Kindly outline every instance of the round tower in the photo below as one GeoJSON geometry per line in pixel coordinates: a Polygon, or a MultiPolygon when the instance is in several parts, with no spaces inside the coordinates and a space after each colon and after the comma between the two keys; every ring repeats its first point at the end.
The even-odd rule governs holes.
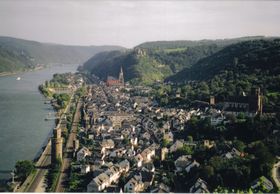
{"type": "Polygon", "coordinates": [[[57,127],[53,129],[53,136],[51,140],[52,147],[51,148],[51,158],[52,164],[56,163],[57,158],[58,159],[62,160],[62,156],[63,152],[62,150],[63,140],[61,136],[61,128],[57,127]]]}

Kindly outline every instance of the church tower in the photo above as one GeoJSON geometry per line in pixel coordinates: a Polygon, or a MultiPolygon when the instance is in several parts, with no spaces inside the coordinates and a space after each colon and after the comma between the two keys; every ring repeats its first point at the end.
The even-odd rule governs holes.
{"type": "Polygon", "coordinates": [[[119,75],[119,83],[122,85],[124,85],[124,78],[122,66],[121,67],[119,75]]]}
{"type": "Polygon", "coordinates": [[[62,159],[62,148],[63,140],[61,136],[61,128],[58,127],[53,129],[53,136],[51,140],[51,160],[52,164],[55,164],[57,159],[63,160],[62,159]]]}

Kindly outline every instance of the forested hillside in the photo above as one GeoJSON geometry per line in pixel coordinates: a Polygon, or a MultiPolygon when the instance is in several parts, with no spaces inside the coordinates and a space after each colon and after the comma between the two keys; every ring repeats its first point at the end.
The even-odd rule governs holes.
{"type": "Polygon", "coordinates": [[[130,81],[133,83],[143,83],[148,84],[152,83],[156,81],[161,81],[167,77],[176,73],[186,67],[189,67],[196,63],[197,61],[214,53],[223,48],[214,44],[210,45],[205,45],[174,49],[144,49],[136,47],[136,48],[122,52],[117,51],[100,53],[93,57],[84,64],[83,69],[89,71],[103,79],[105,79],[109,75],[117,76],[119,72],[121,66],[123,67],[125,76],[125,81],[130,81]]]}
{"type": "Polygon", "coordinates": [[[215,44],[220,46],[224,46],[237,43],[239,42],[253,40],[259,39],[263,39],[266,37],[262,36],[250,36],[248,37],[244,37],[229,39],[222,39],[210,40],[208,39],[196,41],[185,40],[171,41],[162,41],[146,42],[139,45],[135,48],[155,49],[167,49],[182,48],[198,46],[205,45],[210,45],[215,44]]]}
{"type": "Polygon", "coordinates": [[[173,75],[182,70],[187,69],[195,65],[199,60],[212,55],[223,49],[225,47],[232,44],[244,41],[266,39],[265,37],[258,36],[256,37],[248,37],[232,39],[207,40],[195,41],[163,41],[143,43],[131,50],[127,50],[124,52],[109,52],[101,53],[91,58],[84,64],[83,69],[88,71],[98,76],[102,79],[106,79],[108,75],[116,76],[117,78],[121,65],[123,66],[125,77],[125,81],[129,81],[132,83],[139,83],[150,84],[156,81],[161,81],[168,77],[173,75]]]}
{"type": "Polygon", "coordinates": [[[72,64],[83,63],[98,52],[123,49],[122,47],[116,46],[69,46],[54,44],[43,43],[32,41],[7,37],[0,37],[0,72],[13,72],[36,67],[37,64],[57,64],[55,63],[72,64]]]}
{"type": "Polygon", "coordinates": [[[273,103],[266,106],[268,107],[280,108],[279,99],[280,101],[280,85],[279,87],[280,79],[280,39],[275,39],[273,40],[262,40],[248,41],[232,45],[227,47],[211,56],[202,59],[190,68],[187,68],[176,74],[166,79],[166,81],[171,81],[181,83],[189,83],[186,92],[190,94],[194,93],[206,96],[213,94],[222,98],[226,98],[228,96],[248,94],[252,87],[260,87],[265,96],[265,101],[273,103]]]}

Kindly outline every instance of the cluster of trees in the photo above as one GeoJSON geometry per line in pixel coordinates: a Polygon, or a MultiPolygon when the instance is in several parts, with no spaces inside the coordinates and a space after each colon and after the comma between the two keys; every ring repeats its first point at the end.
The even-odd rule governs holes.
{"type": "Polygon", "coordinates": [[[194,177],[200,177],[207,181],[212,189],[216,188],[219,186],[230,189],[247,189],[250,187],[250,183],[261,176],[271,177],[271,172],[276,156],[280,154],[280,143],[279,139],[280,135],[279,131],[280,129],[280,117],[278,114],[275,118],[271,118],[256,116],[255,118],[235,119],[236,122],[216,127],[210,126],[210,119],[200,119],[197,117],[193,117],[187,124],[185,130],[178,135],[187,139],[190,135],[197,141],[208,139],[216,141],[216,145],[210,149],[205,148],[202,146],[194,150],[193,157],[202,164],[199,170],[192,172],[194,177]],[[242,153],[244,153],[242,157],[236,157],[232,159],[223,158],[221,154],[230,151],[233,146],[242,153]],[[238,177],[233,182],[232,177],[238,177]]]}
{"type": "Polygon", "coordinates": [[[24,181],[28,176],[29,175],[33,172],[35,171],[35,166],[33,162],[28,160],[23,160],[21,161],[17,161],[15,167],[15,173],[17,177],[20,181],[24,181]]]}
{"type": "Polygon", "coordinates": [[[60,109],[61,108],[65,108],[68,103],[70,99],[70,95],[68,94],[63,93],[61,94],[53,94],[53,98],[57,101],[56,102],[60,109]]]}
{"type": "Polygon", "coordinates": [[[88,184],[89,184],[92,179],[92,173],[82,174],[80,173],[79,169],[76,169],[72,167],[71,168],[69,182],[69,187],[67,191],[68,192],[86,192],[86,188],[88,184]]]}
{"type": "MultiPolygon", "coordinates": [[[[280,154],[280,113],[273,117],[256,116],[255,118],[248,118],[241,114],[236,118],[230,118],[233,122],[216,126],[211,126],[209,118],[202,119],[198,117],[193,117],[187,123],[184,130],[174,134],[174,138],[182,138],[190,142],[194,140],[200,144],[196,147],[184,145],[184,147],[169,155],[165,161],[155,160],[154,165],[161,166],[162,173],[167,173],[166,180],[162,180],[177,192],[186,192],[186,188],[192,185],[188,185],[200,177],[207,182],[211,191],[233,191],[240,192],[244,191],[257,192],[266,192],[265,188],[261,186],[255,190],[250,190],[250,184],[259,177],[264,176],[271,179],[271,171],[276,160],[276,156],[280,154]],[[192,169],[190,173],[185,172],[177,174],[168,173],[175,170],[174,162],[180,155],[192,155],[194,159],[200,163],[200,168],[192,169]],[[233,147],[242,154],[229,159],[225,158],[224,154],[231,151],[233,147]],[[215,142],[215,146],[209,149],[201,144],[204,139],[207,139],[215,142]],[[232,177],[235,177],[233,181],[232,177]]],[[[165,147],[171,146],[169,141],[163,140],[161,145],[165,147]]]]}
{"type": "Polygon", "coordinates": [[[62,163],[63,162],[59,159],[57,159],[55,163],[51,165],[51,169],[48,172],[46,176],[47,184],[47,188],[45,189],[49,192],[53,192],[55,189],[56,188],[59,176],[62,163]]]}
{"type": "Polygon", "coordinates": [[[52,85],[55,87],[55,85],[69,85],[72,77],[73,77],[73,74],[71,73],[66,73],[60,74],[56,73],[57,74],[54,74],[52,79],[49,83],[50,85],[48,86],[46,81],[46,87],[48,87],[52,85]]]}

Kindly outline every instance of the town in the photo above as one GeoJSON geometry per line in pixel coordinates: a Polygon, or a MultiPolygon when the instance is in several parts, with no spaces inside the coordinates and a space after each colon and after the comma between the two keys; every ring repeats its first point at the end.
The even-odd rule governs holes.
{"type": "MultiPolygon", "coordinates": [[[[260,129],[254,128],[253,124],[243,124],[254,118],[257,125],[266,125],[258,118],[279,119],[276,114],[263,112],[263,97],[259,88],[253,88],[250,95],[229,98],[229,100],[221,102],[217,101],[214,96],[209,96],[208,102],[195,100],[189,107],[185,107],[183,101],[184,97],[173,84],[161,83],[154,86],[135,86],[125,83],[124,73],[120,66],[119,78],[109,76],[104,82],[93,75],[73,74],[56,74],[51,81],[47,81],[39,87],[44,96],[53,96],[52,103],[57,110],[57,124],[53,131],[53,135],[37,163],[38,170],[27,178],[17,191],[90,192],[157,192],[161,193],[178,192],[202,193],[217,192],[275,192],[279,186],[279,157],[266,150],[268,146],[261,142],[247,140],[259,138],[260,129]],[[163,92],[173,106],[162,105],[161,101],[156,94],[158,89],[165,86],[172,88],[169,93],[163,92]],[[256,134],[250,133],[252,127],[256,134]],[[239,177],[233,181],[231,177],[239,177]],[[46,178],[46,185],[42,184],[46,178]]],[[[280,133],[274,127],[270,126],[268,136],[280,133]]]]}
{"type": "MultiPolygon", "coordinates": [[[[245,116],[252,117],[262,113],[262,101],[260,89],[252,90],[251,96],[241,97],[231,102],[224,102],[223,111],[215,108],[215,100],[213,96],[209,98],[209,103],[203,102],[198,102],[190,109],[160,107],[154,97],[147,95],[152,91],[152,87],[140,86],[135,87],[125,84],[122,68],[118,79],[109,76],[105,82],[96,79],[94,83],[86,86],[87,92],[81,99],[80,125],[74,138],[70,154],[73,154],[67,186],[68,191],[107,192],[188,192],[194,193],[223,192],[222,186],[214,187],[222,184],[214,174],[214,168],[229,168],[229,172],[233,170],[232,164],[241,164],[241,172],[232,172],[232,177],[239,173],[246,173],[246,168],[243,163],[248,163],[251,154],[245,152],[243,143],[237,139],[230,141],[222,141],[216,138],[211,133],[212,139],[208,138],[201,133],[199,138],[184,133],[187,123],[193,123],[195,118],[199,117],[201,121],[209,120],[209,132],[211,128],[222,130],[223,125],[234,122],[231,116],[236,116],[238,120],[244,120],[245,116]],[[229,165],[223,167],[215,165],[229,165]],[[207,182],[205,178],[211,182],[207,182]]],[[[239,189],[229,191],[255,191],[270,192],[278,188],[267,178],[268,174],[263,174],[250,182],[246,182],[250,178],[241,176],[239,181],[233,181],[230,177],[221,181],[225,185],[239,189]]],[[[58,157],[63,162],[62,144],[56,129],[53,141],[53,151],[54,163],[58,157]]],[[[175,97],[181,97],[175,91],[175,97]]],[[[277,182],[278,177],[274,177],[277,182]]]]}

